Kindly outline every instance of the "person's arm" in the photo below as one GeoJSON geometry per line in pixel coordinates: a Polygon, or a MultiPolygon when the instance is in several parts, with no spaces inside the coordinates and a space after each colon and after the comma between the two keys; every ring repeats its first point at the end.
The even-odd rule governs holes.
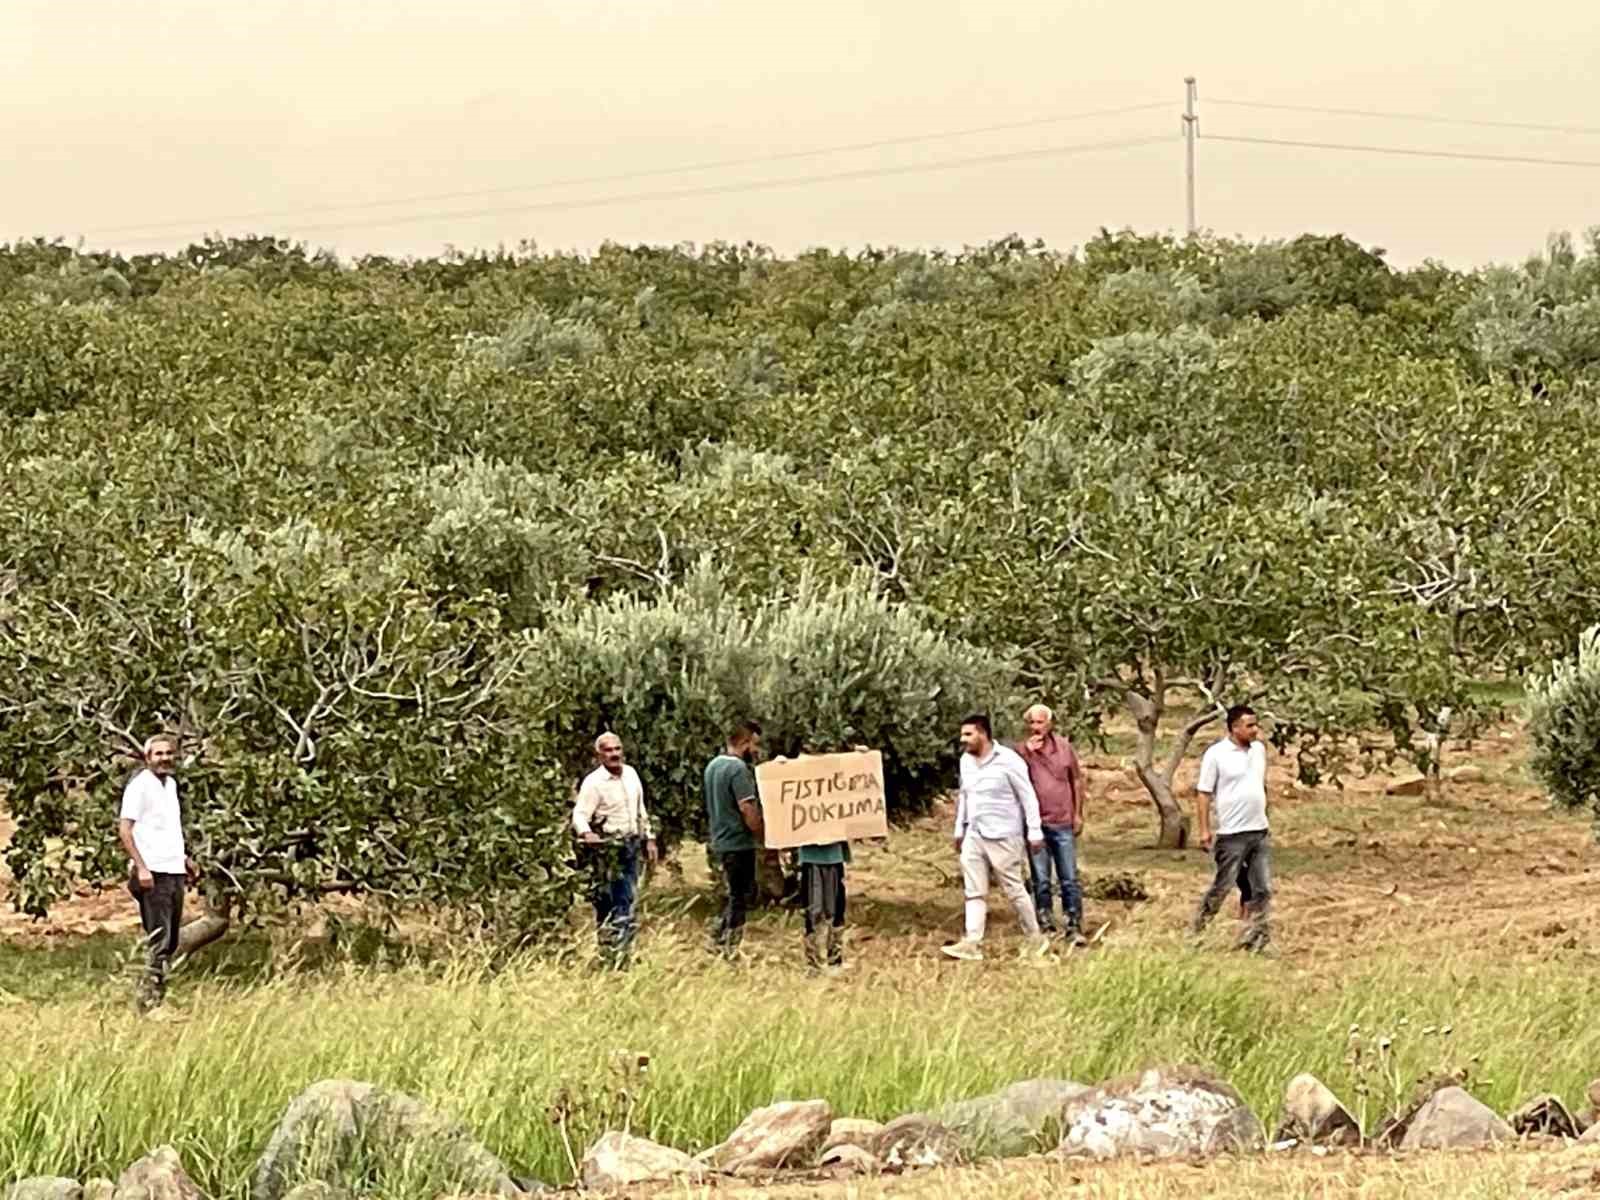
{"type": "Polygon", "coordinates": [[[581,842],[592,844],[600,842],[601,838],[593,832],[591,824],[598,801],[598,789],[591,786],[586,777],[579,790],[572,817],[572,825],[581,842]]]}
{"type": "Polygon", "coordinates": [[[134,837],[134,824],[144,816],[144,800],[140,787],[142,773],[134,776],[124,788],[119,814],[119,839],[134,868],[137,885],[143,891],[154,886],[153,874],[143,859],[134,837]]]}
{"type": "Polygon", "coordinates": [[[154,885],[153,875],[146,865],[133,837],[134,819],[124,816],[119,819],[119,834],[120,840],[135,869],[138,885],[141,890],[147,890],[154,885]]]}
{"type": "Polygon", "coordinates": [[[967,829],[968,811],[967,785],[964,768],[958,763],[958,796],[953,833],[953,842],[955,847],[959,852],[967,829]]]}
{"type": "Polygon", "coordinates": [[[764,826],[753,775],[747,766],[742,766],[739,778],[735,780],[736,795],[738,808],[745,825],[757,839],[764,839],[764,826]]]}
{"type": "Polygon", "coordinates": [[[1204,849],[1210,849],[1212,842],[1211,815],[1218,774],[1215,761],[1209,751],[1202,761],[1199,780],[1196,789],[1196,828],[1199,845],[1204,849]]]}
{"type": "Polygon", "coordinates": [[[1086,812],[1086,776],[1079,758],[1074,748],[1068,742],[1070,783],[1075,803],[1073,829],[1074,837],[1080,836],[1083,830],[1086,812]]]}
{"type": "Polygon", "coordinates": [[[636,771],[629,767],[629,771],[637,788],[640,833],[645,839],[648,862],[655,863],[658,859],[658,847],[650,817],[646,807],[643,784],[636,771]]]}
{"type": "Polygon", "coordinates": [[[1043,845],[1044,839],[1038,800],[1025,764],[1019,755],[1014,755],[1006,764],[1006,772],[1014,794],[1020,802],[1025,820],[1026,838],[1030,847],[1036,848],[1043,845]]]}

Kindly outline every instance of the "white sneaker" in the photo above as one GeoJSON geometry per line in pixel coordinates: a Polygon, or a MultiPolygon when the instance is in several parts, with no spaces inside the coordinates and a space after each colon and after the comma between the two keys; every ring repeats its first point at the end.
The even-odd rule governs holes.
{"type": "Polygon", "coordinates": [[[963,938],[962,940],[941,947],[941,953],[950,958],[965,961],[982,961],[984,956],[978,942],[963,938]]]}

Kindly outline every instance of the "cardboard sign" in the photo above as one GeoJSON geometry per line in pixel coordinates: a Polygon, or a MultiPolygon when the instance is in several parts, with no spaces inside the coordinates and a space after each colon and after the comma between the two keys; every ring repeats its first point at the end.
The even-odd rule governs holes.
{"type": "Polygon", "coordinates": [[[888,836],[887,815],[882,756],[879,750],[799,757],[782,762],[769,762],[758,765],[755,774],[765,825],[765,846],[770,849],[783,849],[806,845],[888,836]]]}

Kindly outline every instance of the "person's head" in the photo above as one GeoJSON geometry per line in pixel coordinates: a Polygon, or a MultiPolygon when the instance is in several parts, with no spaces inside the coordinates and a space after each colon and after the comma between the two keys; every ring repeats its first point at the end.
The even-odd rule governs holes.
{"type": "Polygon", "coordinates": [[[1024,713],[1024,722],[1030,736],[1042,738],[1047,736],[1054,730],[1054,723],[1053,712],[1049,707],[1042,704],[1035,704],[1024,713]]]}
{"type": "Polygon", "coordinates": [[[729,753],[748,762],[753,761],[759,751],[762,734],[760,723],[746,718],[735,724],[728,738],[727,746],[729,753]]]}
{"type": "Polygon", "coordinates": [[[157,776],[164,777],[172,773],[175,766],[178,748],[176,739],[169,734],[156,734],[146,739],[142,747],[143,758],[146,765],[157,776]]]}
{"type": "Polygon", "coordinates": [[[1254,709],[1246,704],[1239,704],[1227,709],[1226,719],[1229,736],[1240,745],[1247,746],[1258,740],[1260,733],[1258,719],[1254,709]]]}
{"type": "Polygon", "coordinates": [[[601,734],[594,743],[594,749],[597,760],[613,775],[620,775],[624,762],[624,754],[622,741],[615,733],[608,731],[601,734]]]}
{"type": "Polygon", "coordinates": [[[960,743],[963,751],[976,757],[981,757],[987,753],[993,742],[992,727],[987,714],[973,713],[963,718],[960,729],[960,743]]]}

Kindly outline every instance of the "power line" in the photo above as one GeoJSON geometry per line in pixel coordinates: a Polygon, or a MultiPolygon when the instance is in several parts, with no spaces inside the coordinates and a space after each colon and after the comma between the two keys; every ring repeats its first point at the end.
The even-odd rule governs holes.
{"type": "MultiPolygon", "coordinates": [[[[371,228],[439,220],[464,220],[539,212],[562,211],[776,189],[797,186],[945,170],[1170,143],[1170,135],[1056,146],[917,164],[869,168],[823,174],[648,192],[643,192],[483,209],[414,213],[368,220],[324,223],[294,227],[295,234],[359,228],[371,228]]],[[[169,240],[164,238],[140,238],[122,244],[135,245],[169,240]]]]}
{"type": "Polygon", "coordinates": [[[923,134],[903,136],[810,149],[601,175],[551,180],[537,183],[399,197],[392,199],[251,212],[221,217],[137,223],[82,231],[81,236],[97,236],[117,233],[213,227],[226,223],[295,217],[325,213],[366,210],[576,186],[581,186],[714,170],[886,148],[943,139],[1014,130],[1168,108],[1168,101],[1154,102],[923,134]]]}
{"type": "Polygon", "coordinates": [[[1587,136],[1600,136],[1600,127],[1576,126],[1454,117],[1406,112],[1314,106],[1309,105],[1212,98],[1207,96],[1206,103],[1236,107],[1353,117],[1529,131],[1535,131],[1587,136]]]}
{"type": "Polygon", "coordinates": [[[1541,157],[1490,154],[1357,144],[1333,143],[1231,135],[1204,134],[1204,140],[1213,141],[1381,154],[1412,157],[1544,165],[1587,168],[1600,168],[1600,160],[1575,160],[1541,157]]]}

